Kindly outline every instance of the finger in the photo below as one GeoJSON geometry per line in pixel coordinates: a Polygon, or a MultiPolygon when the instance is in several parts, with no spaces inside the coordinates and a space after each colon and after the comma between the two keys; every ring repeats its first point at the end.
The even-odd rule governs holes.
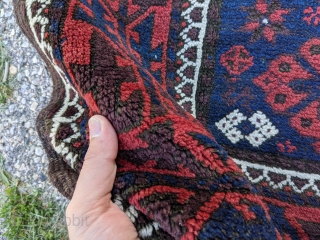
{"type": "Polygon", "coordinates": [[[112,191],[116,173],[116,166],[115,161],[118,149],[118,141],[116,133],[111,124],[105,117],[98,115],[92,117],[89,121],[90,139],[90,143],[80,175],[77,184],[73,198],[86,199],[89,197],[94,200],[104,197],[112,191]]]}

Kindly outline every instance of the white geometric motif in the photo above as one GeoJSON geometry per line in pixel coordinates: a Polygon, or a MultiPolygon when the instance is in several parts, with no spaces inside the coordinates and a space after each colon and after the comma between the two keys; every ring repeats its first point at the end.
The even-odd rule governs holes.
{"type": "Polygon", "coordinates": [[[318,181],[320,182],[320,175],[316,174],[312,174],[300,172],[273,167],[269,167],[262,165],[254,163],[247,162],[242,160],[240,160],[233,158],[235,162],[242,170],[246,175],[251,182],[256,184],[257,183],[264,181],[268,182],[270,186],[274,189],[278,189],[282,190],[286,186],[291,186],[294,191],[298,193],[302,193],[308,189],[313,190],[318,197],[320,197],[320,191],[315,182],[318,181]],[[271,180],[269,175],[272,173],[279,175],[284,176],[284,180],[278,183],[271,180]],[[261,171],[262,173],[259,177],[253,178],[248,171],[248,168],[255,169],[261,171]],[[293,182],[292,178],[298,178],[302,180],[308,182],[304,186],[300,188],[293,182]]]}
{"type": "MultiPolygon", "coordinates": [[[[123,198],[119,195],[115,195],[114,202],[130,219],[133,224],[135,223],[138,217],[138,212],[135,208],[135,207],[131,205],[126,209],[124,209],[123,204],[123,198]]],[[[159,225],[157,222],[153,221],[151,223],[147,224],[145,224],[145,226],[139,230],[139,237],[146,238],[146,237],[150,237],[152,236],[154,231],[158,231],[159,229],[159,225]]]]}
{"type": "Polygon", "coordinates": [[[198,78],[201,65],[202,53],[203,41],[207,24],[207,14],[210,0],[198,1],[200,0],[189,0],[190,6],[184,11],[183,11],[181,16],[186,20],[187,25],[180,34],[182,38],[184,43],[183,48],[176,54],[182,61],[181,67],[177,70],[177,74],[181,77],[181,83],[175,87],[176,92],[180,97],[178,104],[182,106],[185,103],[191,103],[191,114],[196,118],[196,108],[195,99],[196,95],[198,78]],[[193,22],[193,21],[190,15],[195,8],[202,9],[202,22],[193,22]],[[197,49],[197,54],[196,59],[194,62],[183,55],[188,50],[194,47],[197,49]],[[186,96],[182,91],[183,87],[188,83],[192,85],[192,90],[191,97],[186,96]],[[193,28],[198,29],[198,40],[192,40],[188,35],[189,31],[193,28]],[[184,75],[185,68],[192,67],[194,70],[194,74],[192,78],[189,78],[184,75]]]}
{"type": "Polygon", "coordinates": [[[265,114],[260,111],[258,111],[252,115],[249,119],[236,109],[218,122],[215,123],[218,129],[222,131],[227,138],[234,144],[238,142],[243,139],[247,139],[252,146],[258,147],[270,138],[278,134],[279,130],[275,128],[265,114]],[[251,124],[255,126],[255,130],[247,136],[243,135],[241,131],[236,127],[242,122],[246,120],[250,120],[251,124]]]}
{"type": "Polygon", "coordinates": [[[42,52],[46,57],[52,64],[56,71],[59,75],[64,85],[65,92],[65,96],[64,100],[63,105],[59,111],[55,115],[52,119],[53,123],[52,128],[50,133],[51,143],[56,152],[64,157],[70,164],[73,169],[79,156],[71,152],[67,146],[72,139],[76,139],[80,137],[80,130],[77,124],[75,124],[76,120],[83,114],[84,110],[81,105],[78,104],[79,96],[77,92],[69,82],[62,69],[54,63],[54,59],[53,50],[49,43],[45,42],[45,36],[46,28],[50,21],[44,14],[45,9],[49,8],[52,2],[51,0],[26,0],[27,16],[29,20],[31,30],[34,36],[35,41],[42,51],[42,52]],[[55,137],[58,130],[61,125],[66,123],[71,125],[74,132],[74,134],[60,143],[61,144],[56,143],[55,137]],[[75,107],[79,110],[74,116],[68,117],[63,117],[66,111],[71,105],[75,107]],[[35,2],[39,3],[39,7],[36,11],[36,14],[32,14],[32,7],[35,2]],[[37,26],[41,26],[40,37],[39,39],[36,30],[37,26]],[[71,100],[71,94],[73,93],[75,97],[71,100]]]}

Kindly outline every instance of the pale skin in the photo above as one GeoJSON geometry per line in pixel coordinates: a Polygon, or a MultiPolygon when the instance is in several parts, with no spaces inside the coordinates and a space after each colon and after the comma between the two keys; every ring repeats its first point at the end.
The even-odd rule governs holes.
{"type": "Polygon", "coordinates": [[[118,149],[118,142],[116,133],[109,121],[104,116],[96,115],[89,120],[90,136],[90,144],[76,187],[73,197],[67,208],[66,215],[70,240],[88,240],[86,239],[104,240],[108,239],[113,240],[125,240],[138,239],[138,234],[133,224],[124,212],[115,204],[111,200],[111,192],[115,179],[117,167],[115,161],[118,149]],[[74,224],[69,220],[77,217],[84,220],[79,224],[74,224]]]}

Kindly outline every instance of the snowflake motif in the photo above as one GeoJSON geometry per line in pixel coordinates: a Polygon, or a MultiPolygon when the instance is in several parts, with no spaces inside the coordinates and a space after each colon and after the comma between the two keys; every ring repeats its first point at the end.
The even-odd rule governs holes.
{"type": "Polygon", "coordinates": [[[263,37],[269,42],[275,42],[276,35],[281,34],[289,34],[289,30],[283,24],[284,20],[283,15],[289,14],[290,10],[281,8],[281,4],[277,0],[273,0],[268,4],[267,0],[257,0],[256,5],[249,7],[243,7],[242,10],[248,13],[247,19],[249,20],[245,25],[241,27],[241,30],[247,32],[252,32],[251,41],[256,41],[263,37]]]}
{"type": "Polygon", "coordinates": [[[320,7],[317,7],[315,11],[312,7],[308,7],[308,8],[304,10],[304,14],[309,16],[304,17],[303,20],[307,22],[308,25],[311,25],[313,20],[313,24],[314,26],[318,26],[318,25],[320,21],[320,7]]]}

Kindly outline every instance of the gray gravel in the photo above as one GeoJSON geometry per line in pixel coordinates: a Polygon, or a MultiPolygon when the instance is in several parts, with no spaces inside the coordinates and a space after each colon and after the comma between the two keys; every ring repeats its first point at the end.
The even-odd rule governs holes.
{"type": "Polygon", "coordinates": [[[6,159],[5,168],[17,178],[27,184],[44,190],[45,194],[53,195],[56,200],[67,204],[67,200],[48,182],[47,171],[48,161],[35,128],[35,121],[38,114],[47,104],[50,100],[52,89],[52,83],[45,65],[35,50],[20,30],[14,19],[12,0],[3,0],[0,3],[0,38],[8,52],[11,58],[10,72],[16,76],[14,94],[4,109],[0,110],[0,151],[6,159]]]}

